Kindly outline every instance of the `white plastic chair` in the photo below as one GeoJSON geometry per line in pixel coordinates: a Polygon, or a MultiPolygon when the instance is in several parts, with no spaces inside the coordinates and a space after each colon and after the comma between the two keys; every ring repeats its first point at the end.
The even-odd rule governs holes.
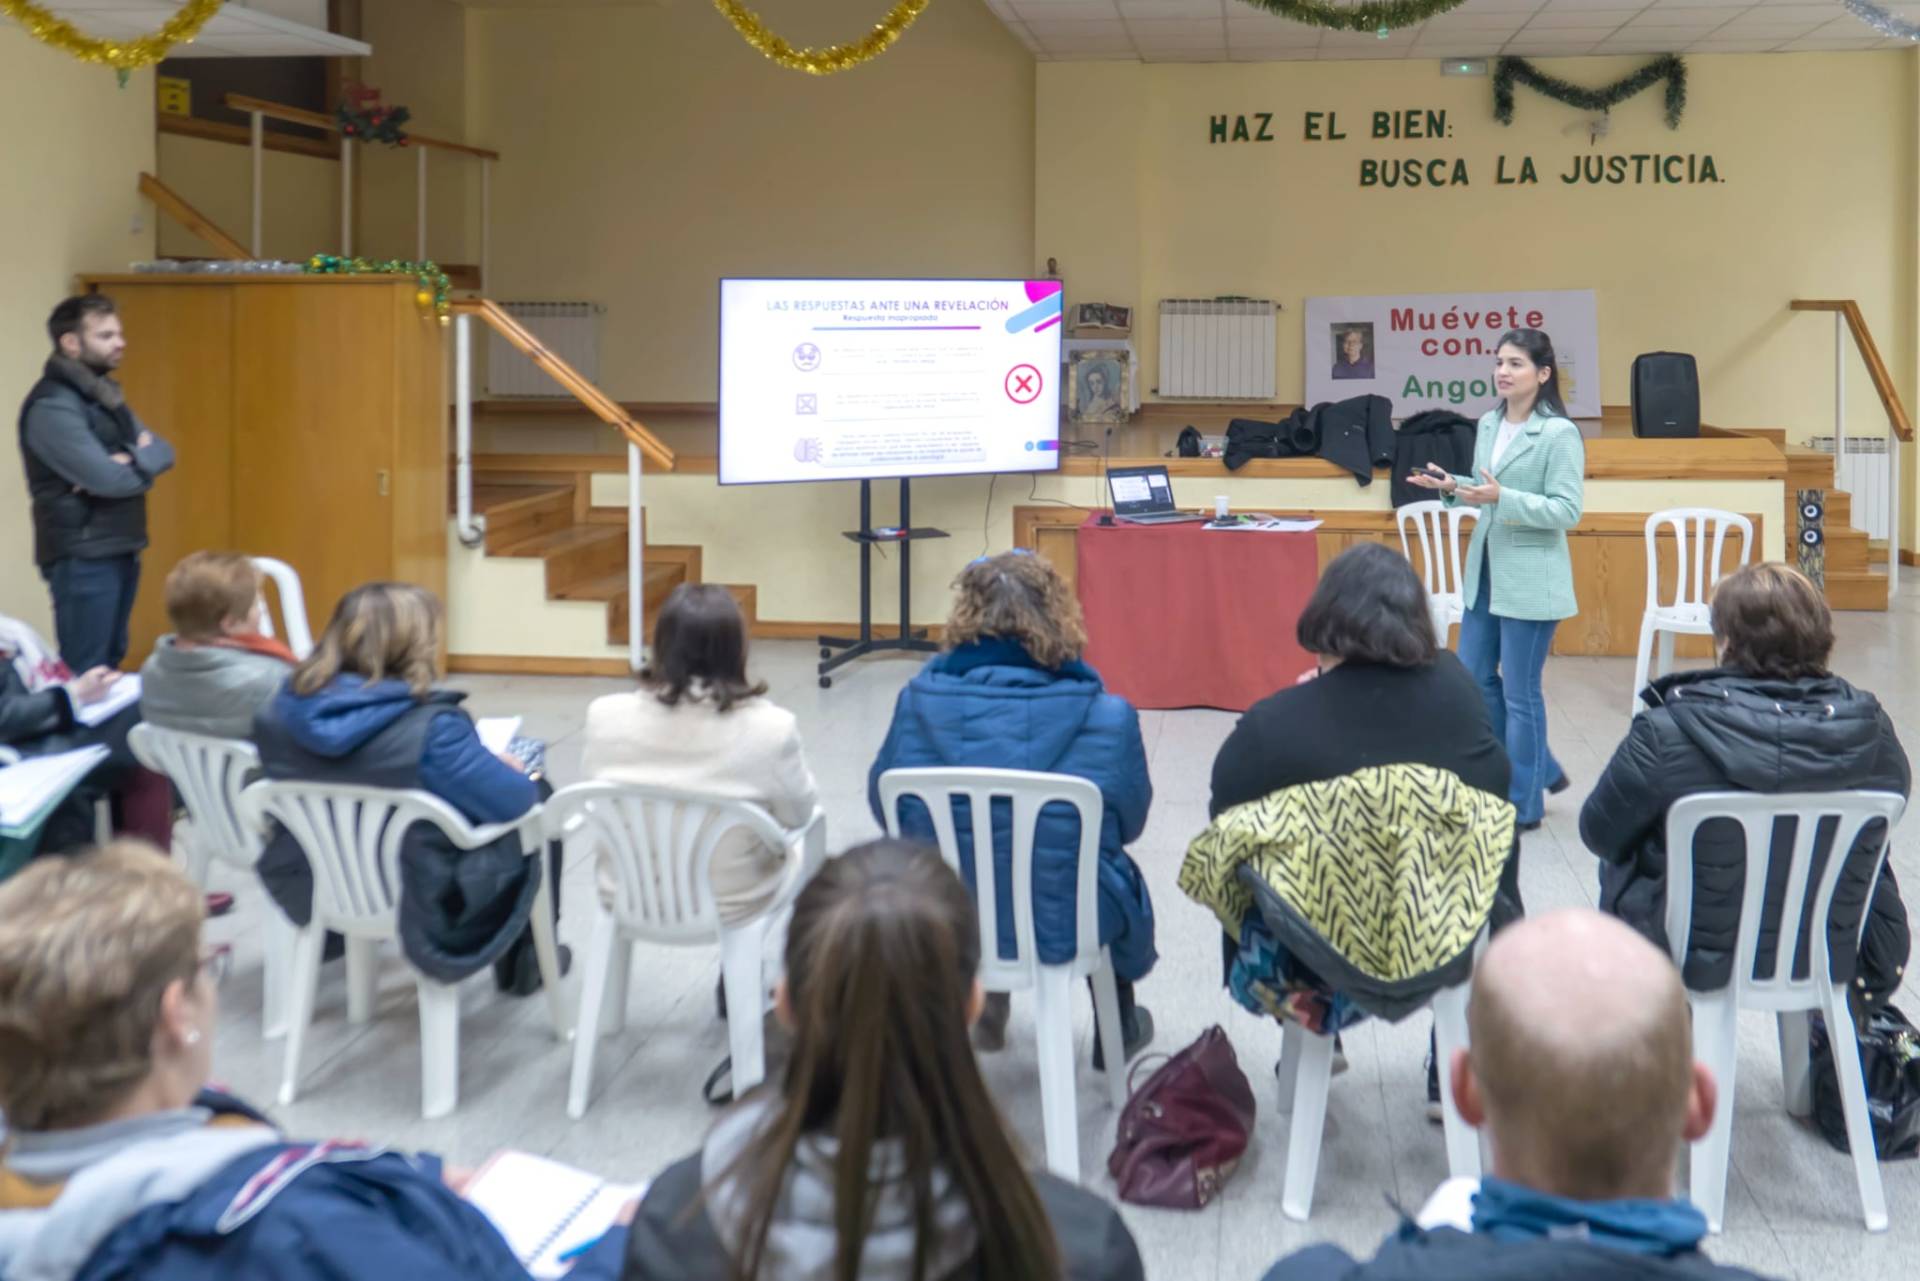
{"type": "Polygon", "coordinates": [[[1737,513],[1709,508],[1672,508],[1650,514],[1645,525],[1646,595],[1631,696],[1631,714],[1645,709],[1639,695],[1649,682],[1674,668],[1674,637],[1679,634],[1711,635],[1710,594],[1725,573],[1723,566],[1728,536],[1737,530],[1741,536],[1740,558],[1731,568],[1751,562],[1755,549],[1751,520],[1737,513]],[[1664,526],[1674,531],[1677,571],[1672,601],[1661,601],[1659,587],[1660,554],[1657,537],[1664,526]],[[1650,670],[1658,638],[1658,670],[1650,670]]]}
{"type": "Polygon", "coordinates": [[[1083,977],[1092,981],[1097,1029],[1105,1056],[1107,1093],[1116,1111],[1126,1104],[1125,1052],[1115,977],[1107,947],[1100,944],[1096,880],[1103,809],[1101,790],[1092,782],[1074,776],[1002,769],[917,768],[889,770],[880,776],[878,789],[888,834],[900,836],[900,800],[911,795],[927,807],[943,859],[958,872],[962,867],[952,805],[956,798],[968,801],[974,857],[974,894],[980,934],[980,983],[990,993],[1033,989],[1047,1166],[1054,1174],[1077,1183],[1080,1169],[1072,1021],[1073,984],[1083,977]],[[1039,962],[1034,924],[1033,851],[1036,826],[1045,806],[1063,804],[1078,810],[1080,832],[1076,892],[1076,954],[1070,962],[1052,965],[1039,962]],[[991,808],[995,798],[1011,803],[1013,958],[1002,957],[998,916],[998,865],[993,853],[991,808]]]}
{"type": "MultiPolygon", "coordinates": [[[[287,634],[286,643],[298,659],[303,660],[309,656],[313,648],[302,584],[297,572],[285,562],[270,557],[251,557],[253,566],[274,584],[287,634]]],[[[268,637],[276,636],[271,607],[263,591],[261,598],[261,632],[268,637]]]]}
{"type": "Polygon", "coordinates": [[[825,814],[818,807],[803,828],[787,832],[759,805],[682,790],[609,782],[586,782],[560,789],[544,805],[548,836],[607,854],[615,890],[611,906],[596,896],[594,926],[588,947],[567,1106],[570,1118],[581,1119],[589,1101],[597,1042],[602,1026],[615,1031],[624,1026],[634,944],[646,941],[678,946],[720,946],[735,1097],[741,1096],[765,1078],[763,950],[767,925],[785,912],[795,894],[826,857],[825,814]],[[730,926],[721,922],[711,891],[708,864],[722,839],[743,833],[787,854],[783,877],[765,909],[748,922],[730,926]]]}
{"type": "MultiPolygon", "coordinates": [[[[1845,986],[1833,980],[1828,927],[1833,895],[1856,840],[1869,822],[1885,821],[1889,837],[1906,804],[1897,793],[1857,792],[1759,794],[1744,792],[1696,793],[1672,804],[1665,827],[1668,856],[1666,927],[1675,963],[1685,968],[1690,934],[1694,881],[1693,852],[1699,827],[1713,818],[1730,818],[1744,829],[1746,869],[1736,948],[1728,987],[1712,992],[1687,992],[1693,1013],[1694,1057],[1713,1072],[1720,1089],[1710,1133],[1690,1146],[1690,1195],[1716,1233],[1721,1229],[1731,1139],[1740,1009],[1763,1010],[1777,1014],[1788,1112],[1801,1118],[1811,1114],[1808,1012],[1821,1011],[1828,1031],[1867,1230],[1885,1231],[1888,1219],[1845,986]],[[1778,923],[1772,975],[1761,977],[1754,973],[1775,825],[1778,818],[1794,819],[1794,837],[1778,923]],[[1812,878],[1816,835],[1826,819],[1834,819],[1831,849],[1817,882],[1812,878]],[[1792,978],[1792,963],[1804,940],[1810,970],[1805,978],[1792,978]],[[1810,922],[1803,941],[1799,922],[1810,922]]],[[[1884,838],[1875,860],[1884,860],[1884,838]]]]}
{"type": "MultiPolygon", "coordinates": [[[[1282,1046],[1278,1077],[1278,1098],[1291,1101],[1287,1164],[1282,1199],[1283,1214],[1302,1223],[1309,1219],[1322,1144],[1335,1037],[1313,1033],[1297,1023],[1282,1025],[1282,1046]]],[[[1441,1093],[1443,1123],[1450,1177],[1478,1179],[1481,1172],[1480,1137],[1459,1114],[1453,1096],[1450,1067],[1455,1051],[1468,1046],[1467,1007],[1472,979],[1466,981],[1435,993],[1432,1002],[1436,1041],[1436,1067],[1441,1093]]],[[[1474,946],[1475,960],[1486,945],[1487,933],[1484,927],[1474,946]]]]}
{"type": "MultiPolygon", "coordinates": [[[[472,851],[517,830],[526,857],[536,860],[540,882],[530,915],[537,960],[556,1037],[564,1041],[569,1033],[551,917],[551,886],[544,867],[543,826],[539,806],[513,822],[474,828],[443,800],[423,791],[295,781],[258,781],[244,788],[238,801],[243,818],[263,829],[270,818],[284,826],[307,857],[314,887],[309,925],[297,932],[289,988],[291,1004],[280,1104],[292,1104],[297,1098],[300,1060],[315,1001],[324,936],[329,929],[347,937],[348,1019],[363,1023],[372,1013],[379,946],[398,935],[401,842],[415,823],[433,824],[459,849],[472,851]]],[[[458,989],[415,972],[422,1034],[422,1116],[432,1120],[452,1113],[458,1098],[458,989]]]]}
{"type": "Polygon", "coordinates": [[[1413,528],[1421,549],[1421,565],[1437,642],[1443,649],[1449,645],[1449,628],[1462,620],[1468,607],[1464,597],[1464,571],[1462,525],[1479,517],[1478,509],[1467,505],[1450,506],[1438,501],[1419,501],[1396,508],[1396,518],[1403,555],[1413,561],[1408,529],[1413,528]]]}
{"type": "MultiPolygon", "coordinates": [[[[242,818],[238,806],[241,791],[260,764],[257,750],[250,742],[198,735],[141,723],[129,729],[128,746],[143,766],[166,776],[181,796],[188,815],[173,826],[172,845],[190,879],[205,892],[211,863],[217,860],[251,876],[264,845],[258,828],[242,818]]],[[[286,1032],[286,992],[295,934],[292,924],[267,895],[263,945],[263,1035],[272,1039],[286,1032]]]]}

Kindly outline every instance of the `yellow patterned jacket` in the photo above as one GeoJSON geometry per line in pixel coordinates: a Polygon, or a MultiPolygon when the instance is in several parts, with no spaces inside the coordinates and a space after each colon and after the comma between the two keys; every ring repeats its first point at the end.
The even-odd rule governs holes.
{"type": "Polygon", "coordinates": [[[1177,881],[1182,892],[1212,911],[1235,940],[1249,911],[1257,910],[1279,943],[1327,984],[1375,1015],[1396,1020],[1422,1007],[1435,990],[1462,981],[1471,967],[1471,949],[1492,911],[1501,874],[1514,845],[1515,810],[1507,800],[1470,787],[1449,771],[1416,763],[1365,768],[1332,779],[1295,785],[1223,812],[1189,846],[1177,881]]]}

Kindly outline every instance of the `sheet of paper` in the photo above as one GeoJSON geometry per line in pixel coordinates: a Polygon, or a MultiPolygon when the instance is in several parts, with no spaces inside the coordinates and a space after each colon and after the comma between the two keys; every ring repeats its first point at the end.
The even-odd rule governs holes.
{"type": "Polygon", "coordinates": [[[573,1261],[560,1258],[578,1247],[598,1240],[614,1223],[624,1205],[644,1192],[644,1185],[611,1184],[588,1172],[523,1152],[511,1151],[496,1154],[477,1172],[465,1190],[466,1199],[490,1219],[518,1258],[536,1278],[564,1277],[573,1261]]]}
{"type": "Polygon", "coordinates": [[[1317,519],[1297,519],[1265,517],[1245,521],[1207,522],[1204,528],[1226,532],[1310,532],[1320,527],[1323,522],[1317,519]]]}
{"type": "Polygon", "coordinates": [[[19,837],[33,829],[51,808],[66,796],[79,781],[110,754],[106,746],[96,745],[62,753],[27,759],[0,769],[0,836],[19,837]]]}
{"type": "Polygon", "coordinates": [[[522,723],[522,717],[484,717],[476,720],[475,725],[479,737],[485,747],[496,754],[506,752],[522,723]]]}
{"type": "Polygon", "coordinates": [[[109,686],[104,696],[97,702],[75,707],[75,718],[79,723],[89,726],[97,726],[140,699],[142,690],[142,676],[138,673],[125,673],[109,686]]]}

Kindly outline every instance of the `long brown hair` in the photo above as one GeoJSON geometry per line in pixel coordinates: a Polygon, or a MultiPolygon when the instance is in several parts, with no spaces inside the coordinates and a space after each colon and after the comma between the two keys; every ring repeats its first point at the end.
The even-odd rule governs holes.
{"type": "Polygon", "coordinates": [[[1768,562],[1745,565],[1718,582],[1711,595],[1711,630],[1720,651],[1720,665],[1763,678],[1788,681],[1829,675],[1828,662],[1834,639],[1831,610],[1822,592],[1797,570],[1783,563],[1768,562]]]}
{"type": "Polygon", "coordinates": [[[857,1281],[876,1196],[869,1175],[873,1147],[882,1140],[900,1144],[914,1204],[914,1278],[924,1281],[935,1249],[933,1171],[944,1170],[969,1207],[982,1275],[1001,1281],[1058,1281],[1062,1274],[1059,1250],[1035,1187],[987,1090],[968,1039],[967,1014],[981,951],[973,904],[966,887],[929,846],[879,839],[830,860],[797,897],[785,951],[787,993],[795,1024],[794,1044],[777,1103],[753,1145],[721,1179],[739,1179],[747,1207],[737,1279],[757,1277],[795,1151],[808,1134],[826,1131],[837,1140],[833,1175],[837,1281],[857,1281]]]}
{"type": "Polygon", "coordinates": [[[1039,666],[1052,670],[1081,657],[1087,642],[1083,618],[1076,596],[1048,561],[1021,548],[970,563],[954,580],[956,595],[943,640],[949,649],[987,638],[1016,640],[1039,666]]]}
{"type": "Polygon", "coordinates": [[[438,676],[438,652],[443,614],[441,603],[433,593],[412,584],[393,582],[370,582],[350,591],[341,599],[310,656],[296,667],[290,681],[296,695],[314,696],[343,672],[358,675],[370,683],[391,677],[405,681],[416,698],[426,695],[438,676]]]}
{"type": "Polygon", "coordinates": [[[727,712],[738,702],[767,693],[767,684],[750,682],[746,672],[747,639],[745,622],[736,601],[725,587],[715,584],[681,584],[669,595],[655,623],[651,660],[638,673],[639,683],[667,706],[675,706],[688,696],[709,698],[720,712],[727,712]]]}

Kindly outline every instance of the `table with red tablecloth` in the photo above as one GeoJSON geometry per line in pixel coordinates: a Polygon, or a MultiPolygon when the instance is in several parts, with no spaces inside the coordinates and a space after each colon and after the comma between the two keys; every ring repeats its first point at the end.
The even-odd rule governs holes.
{"type": "Polygon", "coordinates": [[[1107,688],[1141,708],[1209,707],[1239,711],[1292,682],[1314,661],[1296,642],[1296,623],[1318,580],[1318,547],[1315,533],[1208,530],[1199,523],[1151,525],[1101,524],[1095,515],[1077,530],[1077,586],[1089,637],[1086,660],[1101,673],[1107,688]]]}

